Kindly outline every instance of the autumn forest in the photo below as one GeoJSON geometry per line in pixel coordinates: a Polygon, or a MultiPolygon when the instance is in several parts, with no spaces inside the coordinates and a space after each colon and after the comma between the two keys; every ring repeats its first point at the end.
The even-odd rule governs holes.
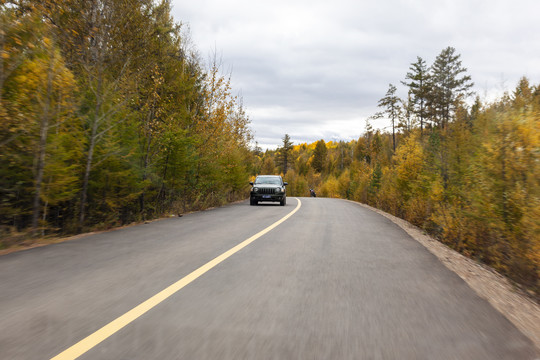
{"type": "Polygon", "coordinates": [[[455,250],[486,263],[529,289],[540,290],[540,86],[523,77],[513,90],[492,101],[483,100],[472,92],[473,82],[454,47],[445,47],[430,65],[419,55],[378,101],[379,111],[366,120],[365,131],[357,140],[295,144],[286,133],[279,149],[262,151],[255,143],[238,89],[232,89],[230,76],[223,73],[218,57],[203,62],[185,28],[172,20],[170,1],[138,0],[86,1],[82,0],[17,0],[0,6],[0,248],[12,246],[32,238],[69,235],[208,208],[248,198],[249,178],[258,174],[282,174],[288,183],[288,196],[308,196],[312,187],[318,196],[348,199],[365,203],[400,217],[421,228],[455,250]],[[388,119],[388,128],[374,129],[376,119],[388,119]],[[409,95],[400,99],[398,88],[409,95]]]}
{"type": "Polygon", "coordinates": [[[365,133],[355,142],[327,142],[323,140],[310,144],[292,144],[288,135],[284,136],[282,146],[276,151],[257,152],[256,173],[282,173],[289,184],[288,195],[309,196],[309,189],[314,188],[318,196],[350,199],[371,205],[411,222],[452,248],[490,265],[519,283],[538,290],[540,271],[540,167],[539,158],[540,132],[540,85],[533,86],[524,77],[512,92],[491,103],[483,103],[470,92],[472,82],[454,49],[450,47],[443,50],[429,67],[420,56],[411,66],[401,82],[408,91],[408,99],[400,99],[396,94],[397,87],[390,84],[387,92],[378,103],[380,110],[366,121],[365,133]],[[382,117],[389,119],[391,126],[385,131],[372,129],[371,121],[382,117]]]}
{"type": "Polygon", "coordinates": [[[2,7],[1,18],[0,96],[1,136],[0,178],[1,184],[0,223],[4,233],[31,231],[37,236],[52,233],[66,234],[115,226],[157,217],[165,213],[195,210],[243,198],[253,156],[249,148],[251,135],[241,99],[233,94],[228,77],[221,74],[218,58],[206,68],[197,55],[188,35],[171,18],[169,1],[95,1],[67,0],[42,2],[20,1],[2,7]]]}

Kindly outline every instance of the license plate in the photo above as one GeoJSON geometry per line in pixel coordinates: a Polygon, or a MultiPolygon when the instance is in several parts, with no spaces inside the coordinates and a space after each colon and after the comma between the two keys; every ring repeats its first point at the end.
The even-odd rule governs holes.
{"type": "Polygon", "coordinates": [[[263,199],[270,199],[271,197],[271,195],[263,195],[263,199]]]}

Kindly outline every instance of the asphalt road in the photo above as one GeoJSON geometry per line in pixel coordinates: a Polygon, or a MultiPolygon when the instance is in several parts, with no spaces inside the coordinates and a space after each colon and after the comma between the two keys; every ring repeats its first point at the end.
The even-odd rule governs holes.
{"type": "MultiPolygon", "coordinates": [[[[118,331],[83,352],[79,359],[531,359],[540,358],[530,341],[505,318],[471,290],[459,277],[447,269],[430,253],[389,220],[356,204],[340,200],[317,198],[300,198],[302,205],[291,217],[135,318],[118,331]]],[[[265,205],[254,207],[245,202],[203,212],[163,220],[6,255],[0,257],[0,359],[51,359],[215,258],[279,220],[297,207],[299,200],[289,197],[287,206],[265,205]]]]}

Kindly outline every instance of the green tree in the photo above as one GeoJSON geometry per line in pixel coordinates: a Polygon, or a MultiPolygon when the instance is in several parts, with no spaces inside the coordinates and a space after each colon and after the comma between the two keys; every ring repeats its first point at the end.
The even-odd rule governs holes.
{"type": "Polygon", "coordinates": [[[378,162],[375,166],[371,175],[368,191],[372,198],[376,197],[377,193],[381,186],[382,176],[382,169],[379,163],[378,162]]]}
{"type": "Polygon", "coordinates": [[[274,174],[275,164],[271,156],[270,157],[267,151],[267,154],[264,156],[260,172],[262,174],[274,174]]]}
{"type": "Polygon", "coordinates": [[[26,13],[20,14],[15,8],[2,4],[0,8],[0,117],[0,147],[8,144],[16,140],[20,136],[28,133],[28,119],[23,119],[24,109],[20,109],[18,102],[16,100],[16,93],[20,89],[13,80],[21,66],[29,59],[33,58],[37,46],[43,33],[43,26],[38,15],[34,13],[26,13]]]}
{"type": "Polygon", "coordinates": [[[374,115],[374,118],[383,118],[385,117],[390,119],[392,128],[392,139],[393,151],[395,152],[396,147],[395,130],[402,113],[400,104],[401,102],[400,98],[396,94],[397,89],[394,85],[390,84],[388,90],[385,96],[378,101],[378,107],[382,108],[385,110],[374,115]]]}
{"type": "MultiPolygon", "coordinates": [[[[400,128],[405,135],[412,131],[417,121],[416,120],[414,105],[411,91],[408,91],[407,101],[402,101],[402,116],[401,116],[398,124],[398,128],[400,128]]],[[[423,133],[422,128],[422,121],[421,124],[421,134],[423,133]]]]}
{"type": "Polygon", "coordinates": [[[293,144],[288,134],[287,135],[286,133],[282,139],[283,144],[282,145],[278,150],[278,164],[279,164],[281,168],[283,173],[286,174],[289,167],[290,159],[290,154],[293,148],[293,144]]]}
{"type": "Polygon", "coordinates": [[[7,160],[2,166],[7,170],[5,181],[2,187],[6,192],[7,206],[12,198],[12,191],[21,191],[20,186],[24,186],[26,194],[31,194],[32,201],[24,200],[17,211],[23,214],[31,207],[30,225],[36,236],[41,212],[45,213],[43,204],[45,187],[58,189],[58,184],[52,184],[53,178],[46,176],[48,163],[54,161],[50,157],[51,149],[60,147],[58,136],[51,137],[52,133],[59,134],[64,128],[64,123],[71,120],[75,104],[74,95],[76,91],[75,81],[72,73],[68,70],[53,38],[50,26],[42,21],[42,14],[36,11],[31,11],[18,15],[19,19],[15,20],[15,11],[11,8],[2,10],[0,16],[6,25],[0,41],[3,45],[2,66],[6,72],[2,74],[0,94],[6,92],[5,96],[0,96],[0,109],[7,136],[0,146],[4,155],[0,161],[7,160]]]}
{"type": "Polygon", "coordinates": [[[118,1],[96,0],[92,1],[76,0],[65,0],[61,2],[51,2],[43,7],[47,9],[46,17],[55,25],[57,36],[66,60],[79,82],[82,93],[78,112],[86,133],[85,146],[85,162],[81,179],[82,184],[79,208],[79,230],[85,225],[89,193],[89,187],[93,169],[98,164],[114,154],[108,152],[104,144],[113,140],[111,131],[125,120],[125,107],[131,97],[127,90],[129,65],[133,60],[130,51],[134,42],[128,43],[128,39],[137,40],[137,35],[145,31],[133,31],[129,38],[124,32],[135,29],[128,24],[137,24],[140,30],[145,28],[145,24],[135,20],[134,15],[141,12],[144,4],[138,0],[118,1]],[[95,158],[98,153],[101,158],[95,158]]]}
{"type": "Polygon", "coordinates": [[[325,143],[324,140],[320,139],[322,140],[317,141],[313,154],[312,162],[312,166],[318,173],[322,172],[325,167],[327,155],[328,151],[325,143]]]}
{"type": "Polygon", "coordinates": [[[405,78],[407,81],[402,81],[403,84],[409,87],[410,94],[412,94],[412,98],[408,101],[412,106],[412,112],[419,118],[421,133],[423,133],[424,126],[428,113],[427,105],[431,88],[431,75],[424,59],[418,56],[416,62],[411,64],[405,78]]]}
{"type": "Polygon", "coordinates": [[[34,84],[36,80],[35,76],[25,77],[24,68],[36,60],[35,50],[43,35],[43,27],[38,15],[31,13],[20,13],[16,8],[1,4],[0,9],[0,199],[0,224],[21,230],[28,225],[28,216],[31,212],[31,207],[34,191],[34,166],[36,137],[40,135],[38,123],[33,115],[35,105],[30,98],[31,89],[27,83],[34,84]]]}
{"type": "Polygon", "coordinates": [[[465,75],[467,69],[463,67],[460,59],[461,55],[457,54],[453,47],[446,47],[436,58],[431,68],[431,72],[430,76],[431,82],[431,87],[429,99],[433,119],[440,128],[444,129],[450,121],[455,111],[457,98],[468,97],[473,93],[470,90],[474,84],[469,75],[465,75]]]}
{"type": "Polygon", "coordinates": [[[39,120],[39,137],[37,141],[35,155],[35,171],[34,184],[35,184],[33,205],[32,226],[35,236],[37,229],[39,216],[42,207],[41,203],[47,147],[50,129],[55,126],[59,126],[70,114],[74,109],[74,103],[72,97],[75,87],[73,75],[64,65],[62,57],[50,38],[44,37],[42,43],[43,49],[40,57],[25,66],[24,73],[26,78],[35,77],[35,82],[31,85],[33,89],[29,95],[34,108],[32,115],[39,120]]]}
{"type": "Polygon", "coordinates": [[[364,161],[369,163],[369,150],[368,148],[366,136],[361,136],[357,141],[354,150],[354,156],[356,160],[360,161],[364,161]]]}

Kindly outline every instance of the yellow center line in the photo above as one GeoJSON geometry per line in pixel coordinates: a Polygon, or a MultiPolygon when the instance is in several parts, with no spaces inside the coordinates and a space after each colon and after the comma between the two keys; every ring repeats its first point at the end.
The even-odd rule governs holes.
{"type": "Polygon", "coordinates": [[[204,274],[225,260],[281,224],[297,212],[301,206],[301,201],[296,198],[298,202],[296,208],[284,217],[263,230],[242,242],[205,264],[186,276],[122,315],[93,333],[51,359],[52,360],[60,360],[75,359],[85,353],[135,320],[204,274]]]}

